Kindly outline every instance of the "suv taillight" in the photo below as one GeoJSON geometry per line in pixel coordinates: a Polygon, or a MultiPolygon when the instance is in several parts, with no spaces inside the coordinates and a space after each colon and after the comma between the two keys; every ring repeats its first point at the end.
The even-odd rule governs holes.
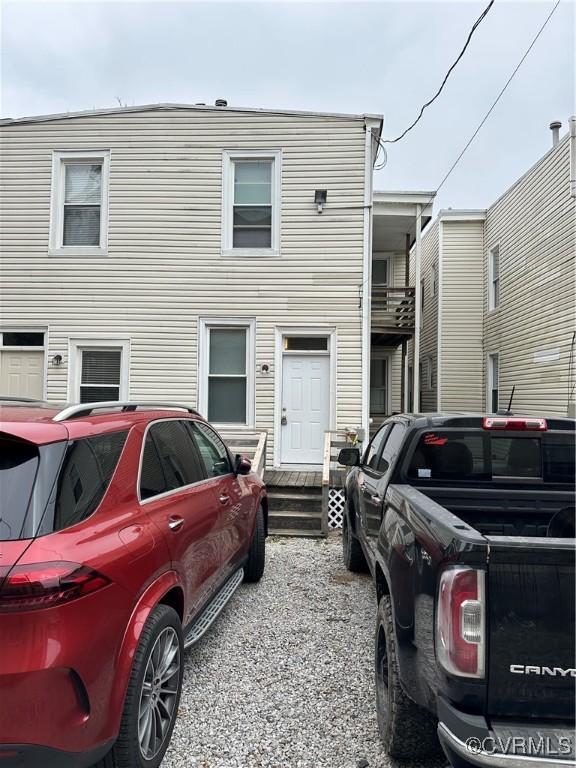
{"type": "Polygon", "coordinates": [[[75,563],[59,561],[17,566],[11,568],[0,568],[0,612],[27,611],[57,606],[94,592],[110,583],[108,579],[90,568],[75,563]]]}
{"type": "Polygon", "coordinates": [[[485,660],[485,608],[484,571],[458,566],[444,571],[441,575],[438,596],[436,631],[436,651],[438,660],[447,672],[454,675],[480,678],[484,676],[485,660]]]}

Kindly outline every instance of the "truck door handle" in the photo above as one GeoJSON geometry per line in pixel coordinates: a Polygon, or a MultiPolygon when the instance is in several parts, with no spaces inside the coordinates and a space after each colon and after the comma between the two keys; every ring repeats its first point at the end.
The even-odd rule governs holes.
{"type": "Polygon", "coordinates": [[[225,494],[221,494],[219,497],[219,500],[222,505],[226,504],[229,502],[230,498],[229,496],[225,494]]]}
{"type": "Polygon", "coordinates": [[[184,523],[184,518],[174,516],[169,519],[168,525],[171,530],[176,531],[180,529],[184,523]]]}
{"type": "Polygon", "coordinates": [[[371,495],[371,499],[374,504],[378,504],[379,506],[382,502],[382,497],[381,497],[378,495],[371,495]]]}

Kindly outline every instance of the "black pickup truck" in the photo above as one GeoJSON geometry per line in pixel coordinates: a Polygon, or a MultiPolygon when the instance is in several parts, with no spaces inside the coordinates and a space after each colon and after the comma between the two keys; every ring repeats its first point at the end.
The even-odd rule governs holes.
{"type": "Polygon", "coordinates": [[[341,450],[339,463],[352,467],[347,478],[343,546],[345,564],[354,572],[368,568],[374,577],[378,602],[375,648],[377,708],[381,736],[389,755],[403,760],[429,759],[442,748],[453,766],[487,766],[515,768],[564,768],[574,764],[575,664],[575,515],[574,446],[576,421],[558,418],[429,414],[393,416],[379,429],[363,456],[354,447],[341,450]]]}

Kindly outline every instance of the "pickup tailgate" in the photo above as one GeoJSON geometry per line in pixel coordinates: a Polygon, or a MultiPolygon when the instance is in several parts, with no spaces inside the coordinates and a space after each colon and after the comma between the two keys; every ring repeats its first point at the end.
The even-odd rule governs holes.
{"type": "Polygon", "coordinates": [[[488,713],[490,717],[512,717],[563,720],[573,718],[575,704],[576,663],[575,656],[575,561],[574,539],[555,539],[487,537],[490,544],[488,575],[488,713]]]}

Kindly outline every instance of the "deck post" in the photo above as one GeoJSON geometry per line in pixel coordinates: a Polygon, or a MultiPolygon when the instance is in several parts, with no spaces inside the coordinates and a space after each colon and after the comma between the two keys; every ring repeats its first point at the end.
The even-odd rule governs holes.
{"type": "Polygon", "coordinates": [[[329,504],[330,482],[331,449],[332,439],[332,434],[329,430],[325,432],[323,468],[322,477],[322,532],[325,537],[328,532],[328,512],[329,504]]]}

